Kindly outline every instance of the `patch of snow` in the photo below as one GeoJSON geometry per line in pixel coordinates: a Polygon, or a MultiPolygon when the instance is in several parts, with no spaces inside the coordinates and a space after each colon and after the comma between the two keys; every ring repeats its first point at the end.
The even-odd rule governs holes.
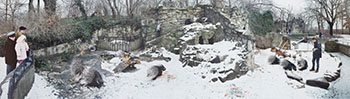
{"type": "MultiPolygon", "coordinates": [[[[217,29],[216,25],[210,24],[194,23],[191,24],[183,26],[185,35],[179,38],[182,40],[187,41],[198,35],[198,31],[202,30],[205,31],[209,31],[205,29],[217,29]],[[190,32],[190,30],[192,30],[195,32],[190,32]]],[[[219,23],[218,25],[220,25],[219,23]]]]}
{"type": "Polygon", "coordinates": [[[55,91],[56,91],[53,86],[49,84],[49,82],[45,79],[46,78],[40,75],[36,74],[35,75],[35,80],[33,85],[30,91],[26,97],[26,99],[57,99],[57,96],[55,96],[55,91]]]}
{"type": "Polygon", "coordinates": [[[6,76],[7,69],[7,65],[5,63],[5,58],[4,57],[0,57],[0,80],[2,81],[6,76]]]}

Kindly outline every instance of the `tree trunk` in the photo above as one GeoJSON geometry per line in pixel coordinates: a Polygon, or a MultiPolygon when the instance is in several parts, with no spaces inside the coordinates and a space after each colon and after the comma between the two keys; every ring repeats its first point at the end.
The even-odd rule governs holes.
{"type": "Polygon", "coordinates": [[[329,33],[332,37],[333,35],[333,29],[334,23],[332,22],[328,22],[328,23],[330,27],[329,28],[329,32],[331,33],[329,33]]]}
{"type": "Polygon", "coordinates": [[[87,16],[84,5],[83,5],[81,0],[75,0],[75,4],[78,6],[80,11],[81,11],[83,19],[87,19],[87,16]]]}
{"type": "Polygon", "coordinates": [[[112,17],[115,18],[116,16],[115,10],[112,5],[111,0],[107,0],[107,2],[110,8],[112,13],[112,17]]]}
{"type": "Polygon", "coordinates": [[[109,14],[108,10],[105,3],[105,0],[102,0],[103,8],[103,10],[104,16],[108,16],[109,14]]]}
{"type": "Polygon", "coordinates": [[[38,4],[37,2],[37,13],[41,14],[40,13],[40,0],[37,0],[38,4]]]}
{"type": "Polygon", "coordinates": [[[43,0],[44,2],[44,7],[45,11],[49,17],[50,17],[56,14],[56,0],[43,0]]]}
{"type": "Polygon", "coordinates": [[[7,18],[8,14],[8,0],[6,0],[6,2],[5,7],[6,5],[5,10],[5,21],[7,21],[8,16],[7,18]]]}
{"type": "Polygon", "coordinates": [[[115,0],[113,0],[113,4],[115,8],[117,16],[118,14],[118,17],[121,13],[121,12],[117,5],[117,1],[115,0]]]}
{"type": "Polygon", "coordinates": [[[28,4],[29,9],[28,7],[28,12],[31,13],[35,12],[34,9],[33,1],[35,0],[29,0],[29,6],[28,4]]]}

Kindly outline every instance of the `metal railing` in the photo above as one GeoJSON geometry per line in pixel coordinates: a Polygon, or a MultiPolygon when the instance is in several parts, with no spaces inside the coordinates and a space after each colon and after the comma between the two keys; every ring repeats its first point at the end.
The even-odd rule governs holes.
{"type": "MultiPolygon", "coordinates": [[[[8,99],[14,99],[14,94],[15,90],[18,86],[19,81],[21,80],[26,73],[28,73],[28,71],[32,68],[34,68],[34,64],[35,60],[34,61],[33,51],[30,51],[30,53],[29,57],[24,60],[23,61],[13,72],[13,74],[12,78],[10,78],[9,88],[8,95],[8,99]]],[[[34,81],[33,79],[33,82],[30,82],[32,86],[34,81]]],[[[29,91],[29,89],[27,93],[25,93],[26,95],[29,91]]]]}

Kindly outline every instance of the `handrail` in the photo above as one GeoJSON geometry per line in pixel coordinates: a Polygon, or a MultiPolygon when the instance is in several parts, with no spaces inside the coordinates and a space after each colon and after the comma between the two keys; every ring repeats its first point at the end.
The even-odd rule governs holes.
{"type": "Polygon", "coordinates": [[[33,51],[30,51],[30,53],[29,57],[24,60],[23,61],[13,72],[13,75],[11,79],[10,79],[8,95],[8,99],[14,99],[13,95],[14,93],[14,89],[17,88],[17,85],[19,81],[23,78],[24,74],[28,72],[28,70],[34,66],[34,62],[35,62],[33,54],[33,51]]]}

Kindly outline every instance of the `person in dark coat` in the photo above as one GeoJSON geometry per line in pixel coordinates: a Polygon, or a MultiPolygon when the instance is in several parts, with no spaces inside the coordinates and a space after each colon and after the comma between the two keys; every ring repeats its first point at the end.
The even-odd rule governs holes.
{"type": "Polygon", "coordinates": [[[312,67],[313,68],[309,71],[314,71],[317,73],[319,70],[319,61],[322,56],[322,49],[320,48],[322,48],[319,39],[318,41],[318,37],[317,34],[313,40],[314,44],[314,47],[312,51],[313,51],[312,67]],[[316,71],[315,70],[314,65],[315,67],[315,61],[317,65],[316,71]]]}
{"type": "Polygon", "coordinates": [[[17,57],[15,49],[16,42],[15,38],[16,38],[15,32],[10,32],[8,35],[8,39],[5,45],[5,62],[7,65],[7,74],[8,74],[16,68],[17,61],[17,57]]]}

